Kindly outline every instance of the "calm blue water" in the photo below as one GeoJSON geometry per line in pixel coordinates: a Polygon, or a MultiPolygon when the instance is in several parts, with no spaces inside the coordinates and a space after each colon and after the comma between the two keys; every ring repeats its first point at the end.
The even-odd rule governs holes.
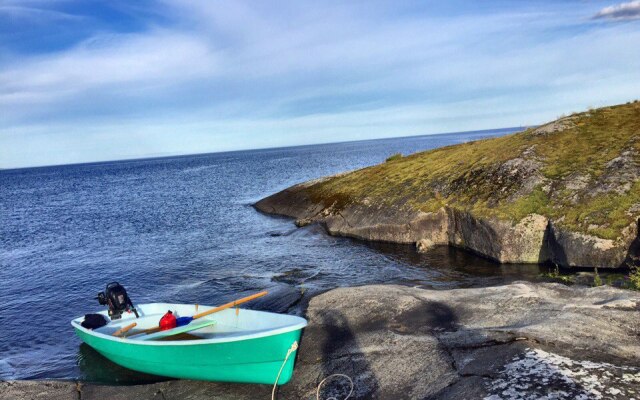
{"type": "Polygon", "coordinates": [[[73,378],[110,382],[136,382],[155,379],[119,368],[80,342],[73,334],[69,320],[101,308],[93,297],[110,281],[118,281],[126,287],[134,303],[157,301],[218,304],[267,288],[272,294],[248,306],[281,312],[300,313],[311,294],[339,286],[375,283],[401,283],[441,288],[495,284],[514,279],[534,279],[539,268],[530,266],[499,266],[459,251],[442,248],[425,255],[417,255],[410,246],[370,245],[326,235],[317,226],[296,229],[291,220],[261,215],[250,206],[254,201],[298,182],[379,163],[391,154],[413,152],[506,133],[506,131],[466,133],[167,158],[0,171],[0,379],[73,378]]]}

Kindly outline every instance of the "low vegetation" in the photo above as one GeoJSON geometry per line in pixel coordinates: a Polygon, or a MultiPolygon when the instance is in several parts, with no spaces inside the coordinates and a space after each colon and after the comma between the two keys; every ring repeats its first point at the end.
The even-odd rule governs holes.
{"type": "Polygon", "coordinates": [[[575,284],[587,285],[595,287],[605,285],[633,290],[640,291],[640,269],[636,268],[631,269],[628,273],[623,273],[617,272],[600,274],[596,267],[592,273],[584,273],[578,274],[571,272],[562,272],[557,266],[539,276],[542,280],[559,283],[569,286],[575,284]]]}
{"type": "Polygon", "coordinates": [[[602,286],[603,284],[602,278],[600,276],[597,268],[595,268],[594,275],[593,286],[598,287],[598,286],[602,286]]]}
{"type": "Polygon", "coordinates": [[[403,157],[401,153],[397,153],[390,156],[386,159],[386,162],[389,162],[399,160],[403,157]]]}
{"type": "Polygon", "coordinates": [[[557,266],[554,269],[546,273],[541,274],[542,278],[555,282],[561,283],[567,285],[571,285],[575,283],[575,274],[562,274],[557,266]]]}
{"type": "Polygon", "coordinates": [[[636,268],[634,268],[627,278],[627,287],[630,289],[636,290],[640,291],[640,269],[636,268]]]}
{"type": "Polygon", "coordinates": [[[569,116],[542,126],[511,135],[450,146],[405,156],[394,154],[384,163],[325,180],[306,189],[311,198],[339,209],[351,203],[371,202],[398,207],[409,207],[427,212],[435,211],[444,206],[469,211],[479,217],[498,218],[516,223],[528,214],[535,213],[547,216],[556,224],[575,231],[606,239],[615,239],[621,236],[623,230],[639,219],[640,211],[640,102],[590,110],[569,116]]]}

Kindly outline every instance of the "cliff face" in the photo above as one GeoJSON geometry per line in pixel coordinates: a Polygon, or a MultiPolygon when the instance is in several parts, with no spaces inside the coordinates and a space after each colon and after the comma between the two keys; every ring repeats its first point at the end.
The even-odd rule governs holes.
{"type": "Polygon", "coordinates": [[[259,201],[255,207],[262,211],[296,218],[299,226],[316,222],[322,223],[329,233],[367,240],[417,244],[419,249],[445,244],[460,247],[504,263],[539,263],[549,261],[563,266],[614,267],[637,264],[640,253],[639,225],[640,213],[640,102],[603,108],[569,116],[534,129],[503,137],[451,146],[415,154],[361,170],[296,185],[259,201]]]}

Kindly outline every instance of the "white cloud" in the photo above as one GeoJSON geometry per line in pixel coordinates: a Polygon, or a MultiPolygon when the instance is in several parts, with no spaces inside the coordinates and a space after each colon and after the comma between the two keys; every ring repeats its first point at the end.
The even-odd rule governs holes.
{"type": "Polygon", "coordinates": [[[625,20],[640,19],[640,0],[636,0],[624,3],[616,5],[605,7],[592,17],[596,19],[625,20]]]}
{"type": "Polygon", "coordinates": [[[134,85],[136,91],[147,85],[157,86],[170,85],[211,74],[216,69],[216,59],[214,51],[204,42],[194,36],[165,31],[155,31],[147,34],[114,35],[98,35],[69,50],[44,56],[27,58],[12,67],[0,70],[0,104],[11,105],[52,101],[60,101],[73,95],[91,90],[99,90],[112,85],[134,85]]]}
{"type": "Polygon", "coordinates": [[[52,9],[52,8],[67,0],[3,0],[0,4],[0,16],[8,16],[11,21],[21,23],[27,22],[31,24],[43,24],[52,21],[66,21],[64,22],[84,20],[84,17],[65,12],[52,9]]]}
{"type": "Polygon", "coordinates": [[[16,22],[23,22],[23,20],[29,20],[30,23],[37,22],[44,23],[45,20],[78,20],[83,19],[82,17],[62,12],[33,7],[17,6],[0,6],[0,14],[4,14],[10,17],[16,22]]]}
{"type": "MultiPolygon", "coordinates": [[[[211,110],[198,110],[167,115],[154,115],[138,118],[115,119],[111,118],[86,120],[81,123],[71,122],[25,124],[16,128],[0,129],[0,138],[8,145],[0,147],[0,168],[34,165],[33,160],[43,160],[37,163],[45,165],[167,155],[190,154],[255,148],[392,137],[537,124],[555,119],[562,114],[634,99],[640,91],[640,81],[628,74],[604,79],[591,79],[589,85],[577,85],[570,91],[548,91],[514,98],[511,94],[473,98],[463,98],[451,101],[434,101],[409,105],[393,105],[361,110],[290,117],[256,117],[239,115],[232,118],[212,118],[211,110]]],[[[247,106],[239,107],[247,112],[247,106]]]]}
{"type": "Polygon", "coordinates": [[[163,13],[163,23],[134,34],[93,33],[93,37],[67,49],[38,56],[5,57],[0,67],[0,159],[4,166],[89,161],[162,153],[178,154],[329,141],[418,134],[539,123],[568,112],[632,99],[640,90],[640,53],[628,50],[640,45],[640,30],[636,24],[596,24],[586,21],[576,7],[555,3],[541,10],[522,9],[508,12],[500,8],[489,12],[442,15],[414,12],[390,15],[390,6],[374,2],[365,7],[339,2],[316,7],[296,2],[273,7],[270,3],[210,2],[167,0],[153,12],[163,13]]]}

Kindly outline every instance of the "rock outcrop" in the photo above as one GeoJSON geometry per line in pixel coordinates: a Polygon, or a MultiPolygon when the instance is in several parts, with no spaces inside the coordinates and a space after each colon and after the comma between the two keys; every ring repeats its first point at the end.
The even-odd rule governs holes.
{"type": "Polygon", "coordinates": [[[552,263],[562,266],[613,268],[639,265],[640,183],[640,103],[632,103],[575,115],[513,135],[452,146],[416,154],[360,170],[299,184],[257,202],[254,207],[263,212],[294,217],[298,226],[321,222],[329,233],[365,240],[415,244],[424,250],[437,244],[457,246],[503,263],[552,263]]]}
{"type": "MultiPolygon", "coordinates": [[[[278,390],[278,399],[315,399],[316,386],[330,374],[346,374],[354,381],[354,399],[506,399],[541,398],[570,399],[628,399],[640,394],[640,294],[609,287],[588,288],[568,287],[558,284],[516,283],[504,286],[471,289],[435,290],[381,285],[336,289],[313,298],[307,310],[309,324],[303,335],[294,376],[290,382],[278,390]]],[[[272,392],[269,386],[194,382],[177,380],[138,386],[103,386],[70,382],[0,382],[0,399],[181,399],[269,399],[272,392]]],[[[321,388],[321,398],[344,398],[350,387],[347,378],[335,376],[321,388]]]]}

